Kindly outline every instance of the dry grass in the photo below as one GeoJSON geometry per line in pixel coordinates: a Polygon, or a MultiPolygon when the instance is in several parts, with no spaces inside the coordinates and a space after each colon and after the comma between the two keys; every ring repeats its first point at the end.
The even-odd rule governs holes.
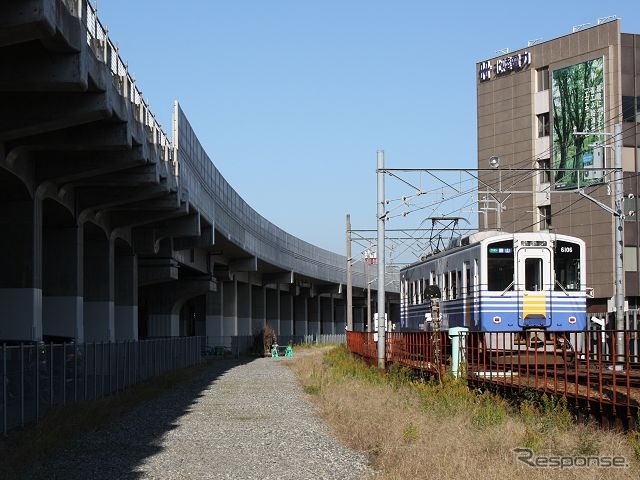
{"type": "MultiPolygon", "coordinates": [[[[501,399],[488,393],[478,394],[470,391],[464,384],[448,379],[441,385],[412,380],[406,371],[393,369],[385,376],[351,357],[344,347],[306,351],[291,363],[310,398],[314,401],[339,438],[351,447],[368,453],[381,479],[433,478],[438,479],[502,479],[520,475],[529,479],[579,478],[618,479],[640,478],[640,460],[632,435],[603,431],[589,425],[576,425],[562,403],[545,398],[524,402],[518,411],[501,399]],[[517,447],[531,448],[540,455],[600,455],[625,456],[629,468],[579,468],[567,469],[533,468],[517,460],[512,450],[517,447]]],[[[634,438],[637,450],[640,439],[634,438]]]]}

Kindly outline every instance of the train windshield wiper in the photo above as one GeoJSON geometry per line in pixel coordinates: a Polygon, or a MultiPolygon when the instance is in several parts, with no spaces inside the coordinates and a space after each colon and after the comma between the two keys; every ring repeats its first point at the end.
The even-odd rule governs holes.
{"type": "Polygon", "coordinates": [[[555,280],[556,285],[560,287],[563,292],[568,296],[570,296],[569,294],[562,284],[556,279],[555,280]]]}
{"type": "Polygon", "coordinates": [[[515,282],[516,281],[512,281],[505,289],[501,294],[501,296],[505,296],[504,295],[507,291],[511,289],[515,282]]]}

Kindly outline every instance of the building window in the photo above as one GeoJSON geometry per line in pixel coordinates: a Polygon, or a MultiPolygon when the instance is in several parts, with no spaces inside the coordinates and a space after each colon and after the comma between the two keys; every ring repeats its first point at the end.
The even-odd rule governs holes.
{"type": "Polygon", "coordinates": [[[549,89],[549,71],[548,67],[544,67],[536,70],[537,80],[537,91],[539,92],[544,91],[549,89]]]}
{"type": "Polygon", "coordinates": [[[551,174],[550,159],[542,159],[537,161],[537,166],[540,172],[539,177],[539,183],[550,183],[551,179],[551,174]]]}
{"type": "Polygon", "coordinates": [[[546,230],[550,229],[551,225],[551,206],[541,206],[543,207],[538,207],[538,209],[540,220],[540,230],[546,230]]]}
{"type": "Polygon", "coordinates": [[[538,123],[538,137],[545,137],[550,135],[550,130],[549,113],[545,113],[537,115],[538,123]]]}
{"type": "Polygon", "coordinates": [[[625,272],[637,272],[637,251],[638,247],[634,246],[629,247],[625,246],[624,251],[623,259],[624,269],[625,272]]]}
{"type": "Polygon", "coordinates": [[[636,122],[635,113],[635,105],[636,101],[635,97],[631,96],[622,96],[622,114],[624,122],[636,122]]]}

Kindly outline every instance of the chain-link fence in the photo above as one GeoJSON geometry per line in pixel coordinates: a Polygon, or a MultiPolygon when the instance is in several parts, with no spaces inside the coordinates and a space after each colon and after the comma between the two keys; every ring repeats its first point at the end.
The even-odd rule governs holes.
{"type": "Polygon", "coordinates": [[[72,343],[54,344],[37,343],[14,345],[0,344],[0,364],[2,396],[0,400],[0,420],[4,434],[11,429],[36,420],[52,409],[76,402],[95,399],[119,392],[131,386],[173,370],[194,365],[202,360],[203,337],[173,337],[113,343],[87,343],[79,345],[72,343]]]}

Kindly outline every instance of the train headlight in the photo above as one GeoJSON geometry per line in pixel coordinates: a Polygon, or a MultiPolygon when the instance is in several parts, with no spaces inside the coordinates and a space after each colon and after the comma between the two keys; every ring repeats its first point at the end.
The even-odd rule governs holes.
{"type": "Polygon", "coordinates": [[[500,324],[502,320],[500,316],[494,316],[493,318],[493,322],[496,324],[500,324]]]}
{"type": "Polygon", "coordinates": [[[568,323],[573,325],[574,324],[578,321],[577,320],[575,316],[569,316],[568,319],[568,323]]]}

